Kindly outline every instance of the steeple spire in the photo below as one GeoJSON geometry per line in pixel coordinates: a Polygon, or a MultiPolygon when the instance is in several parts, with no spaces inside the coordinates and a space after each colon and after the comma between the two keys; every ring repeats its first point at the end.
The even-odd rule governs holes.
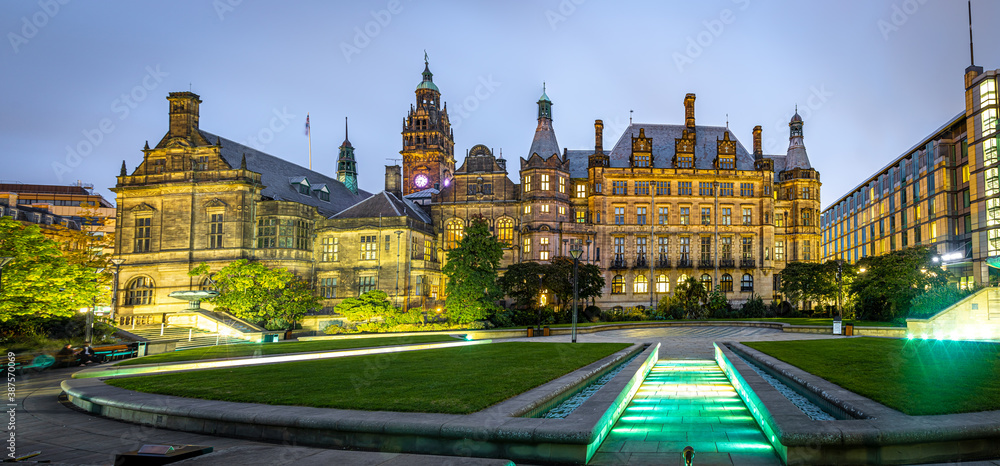
{"type": "Polygon", "coordinates": [[[351,144],[349,140],[348,133],[348,117],[345,117],[345,139],[343,143],[342,142],[342,146],[347,147],[351,147],[351,144]]]}
{"type": "Polygon", "coordinates": [[[552,120],[551,107],[553,104],[545,92],[545,84],[543,81],[543,93],[537,102],[538,108],[538,123],[532,144],[528,154],[529,158],[536,153],[540,156],[546,159],[561,152],[552,126],[552,120]]]}
{"type": "Polygon", "coordinates": [[[803,139],[803,120],[797,111],[796,105],[796,112],[791,119],[789,123],[790,131],[789,146],[786,155],[786,170],[790,170],[794,168],[812,168],[808,158],[803,139]]]}
{"type": "Polygon", "coordinates": [[[354,155],[354,150],[347,136],[347,117],[345,117],[345,139],[339,149],[337,169],[337,179],[355,194],[358,192],[357,175],[357,170],[356,161],[354,155]]]}

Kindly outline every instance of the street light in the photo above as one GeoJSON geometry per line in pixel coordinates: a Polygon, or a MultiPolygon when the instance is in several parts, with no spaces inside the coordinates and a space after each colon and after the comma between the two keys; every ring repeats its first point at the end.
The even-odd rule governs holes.
{"type": "Polygon", "coordinates": [[[539,300],[537,314],[537,324],[536,333],[540,335],[541,333],[541,314],[542,310],[543,302],[542,300],[544,296],[543,291],[543,281],[544,273],[537,273],[539,286],[539,300]]]}
{"type": "Polygon", "coordinates": [[[3,267],[5,266],[13,260],[13,257],[0,257],[0,292],[1,294],[3,290],[2,273],[3,267]]]}
{"type": "Polygon", "coordinates": [[[400,242],[400,236],[404,231],[398,230],[394,232],[397,237],[397,252],[396,269],[395,300],[395,304],[398,305],[399,295],[399,272],[400,250],[401,245],[400,242]]]}
{"type": "Polygon", "coordinates": [[[842,333],[841,328],[843,315],[842,310],[842,276],[843,260],[838,258],[837,263],[837,267],[836,278],[838,286],[837,304],[838,312],[837,316],[833,323],[833,334],[838,335],[842,333]]]}
{"type": "Polygon", "coordinates": [[[577,327],[578,316],[577,315],[578,285],[578,277],[579,259],[582,253],[582,249],[577,246],[573,249],[571,249],[570,253],[574,261],[573,309],[572,324],[572,343],[576,343],[577,327]]]}
{"type": "Polygon", "coordinates": [[[109,260],[114,265],[113,278],[114,276],[113,285],[113,291],[111,300],[112,310],[111,315],[112,319],[117,318],[117,304],[118,298],[119,276],[119,271],[120,267],[125,261],[125,259],[118,258],[109,260]]]}
{"type": "MultiPolygon", "coordinates": [[[[93,324],[94,312],[96,305],[96,300],[97,298],[95,293],[92,299],[92,305],[87,313],[85,333],[85,344],[91,344],[92,342],[93,324]]],[[[95,274],[99,274],[103,272],[105,268],[99,268],[95,270],[95,274]]],[[[98,278],[94,279],[96,289],[98,278]]]]}

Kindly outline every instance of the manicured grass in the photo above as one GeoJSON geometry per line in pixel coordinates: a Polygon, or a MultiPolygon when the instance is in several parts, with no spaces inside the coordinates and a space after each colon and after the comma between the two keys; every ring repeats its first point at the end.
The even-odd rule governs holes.
{"type": "Polygon", "coordinates": [[[475,412],[535,387],[630,346],[624,343],[531,343],[511,342],[417,351],[286,363],[125,378],[108,380],[108,384],[136,391],[196,398],[281,405],[294,405],[344,409],[465,414],[475,412]]]}
{"type": "Polygon", "coordinates": [[[262,343],[210,346],[170,352],[121,361],[118,365],[153,364],[221,358],[229,358],[258,355],[269,355],[321,351],[326,351],[370,347],[453,341],[460,341],[447,335],[420,335],[418,336],[381,337],[278,343],[262,343]]]}
{"type": "Polygon", "coordinates": [[[880,403],[910,415],[925,415],[1000,410],[1000,344],[969,342],[869,338],[826,340],[749,342],[744,344],[880,403]]]}

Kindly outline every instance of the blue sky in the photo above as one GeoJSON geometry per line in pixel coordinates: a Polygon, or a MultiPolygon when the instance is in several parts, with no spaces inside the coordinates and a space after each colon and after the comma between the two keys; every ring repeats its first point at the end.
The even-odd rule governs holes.
{"type": "MultiPolygon", "coordinates": [[[[527,155],[536,122],[536,102],[546,81],[559,143],[574,150],[593,147],[593,119],[603,118],[608,149],[627,126],[630,109],[638,123],[683,123],[683,96],[697,93],[696,116],[699,125],[727,124],[749,149],[753,125],[763,125],[766,153],[785,153],[788,121],[797,103],[805,122],[805,140],[813,166],[821,172],[825,207],[963,109],[963,71],[969,64],[966,2],[951,0],[849,0],[833,2],[733,0],[634,2],[594,0],[423,2],[408,0],[370,0],[356,2],[215,0],[158,2],[38,0],[0,3],[2,105],[0,116],[0,180],[30,183],[90,183],[108,199],[123,159],[131,171],[140,161],[144,142],[156,143],[167,130],[167,92],[191,90],[202,96],[201,127],[302,165],[308,164],[307,138],[302,131],[307,111],[312,117],[314,170],[333,175],[345,117],[349,117],[363,190],[382,190],[384,166],[399,156],[401,123],[414,99],[426,48],[434,76],[453,119],[458,163],[473,144],[485,144],[512,160],[527,155]]],[[[1000,2],[973,0],[977,65],[1000,69],[1000,29],[991,27],[1000,16],[1000,2]]]]}

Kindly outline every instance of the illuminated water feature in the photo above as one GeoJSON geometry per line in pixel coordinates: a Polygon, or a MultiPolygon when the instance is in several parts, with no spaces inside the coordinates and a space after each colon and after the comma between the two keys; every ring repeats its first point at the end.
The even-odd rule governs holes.
{"type": "Polygon", "coordinates": [[[594,463],[626,461],[620,456],[625,454],[640,455],[641,460],[652,459],[653,453],[671,461],[677,459],[685,446],[692,446],[696,450],[695,464],[699,458],[721,460],[726,454],[734,464],[750,462],[780,464],[773,448],[726,376],[714,360],[660,360],[645,379],[634,397],[599,449],[598,454],[607,453],[612,455],[596,456],[594,463]]]}
{"type": "Polygon", "coordinates": [[[738,354],[733,352],[735,357],[741,360],[773,387],[790,401],[805,414],[814,420],[823,421],[829,421],[836,420],[836,417],[825,411],[819,406],[813,403],[774,377],[762,370],[755,364],[738,354]]]}

